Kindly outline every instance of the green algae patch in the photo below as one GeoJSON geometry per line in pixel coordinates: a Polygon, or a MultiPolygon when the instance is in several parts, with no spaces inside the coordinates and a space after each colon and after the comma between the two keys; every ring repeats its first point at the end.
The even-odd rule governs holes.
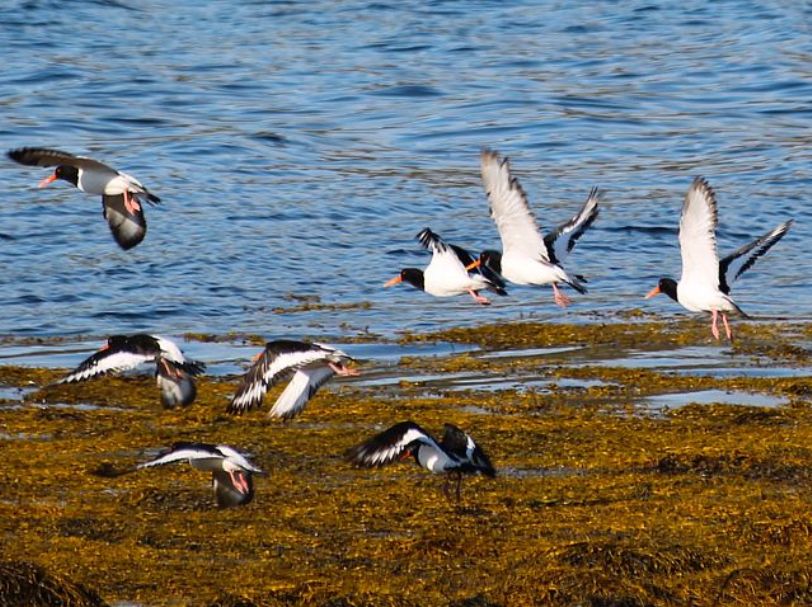
{"type": "Polygon", "coordinates": [[[334,382],[320,391],[297,418],[288,422],[268,419],[265,412],[282,387],[273,389],[263,408],[235,417],[224,413],[237,379],[200,378],[196,403],[184,409],[163,410],[152,377],[103,378],[79,384],[50,385],[60,372],[0,367],[0,383],[38,389],[0,408],[0,531],[4,560],[28,563],[51,576],[90,589],[108,603],[131,602],[146,606],[437,606],[449,607],[727,605],[804,605],[812,601],[812,410],[803,358],[781,354],[802,351],[806,330],[759,323],[740,323],[730,360],[796,368],[791,376],[688,374],[596,360],[593,354],[651,347],[676,349],[707,342],[707,325],[644,321],[614,327],[550,332],[545,326],[479,330],[434,334],[444,342],[452,334],[486,349],[584,345],[572,351],[487,358],[478,353],[401,361],[412,380],[396,387],[334,382]],[[465,478],[459,504],[442,496],[443,480],[407,461],[380,469],[354,469],[342,456],[349,448],[391,424],[410,418],[437,435],[446,421],[464,428],[486,449],[498,471],[496,479],[465,478]],[[208,475],[179,464],[110,478],[97,473],[151,459],[159,449],[181,440],[231,444],[271,475],[255,478],[256,497],[248,506],[217,510],[208,475]],[[791,405],[774,408],[695,404],[649,416],[639,404],[650,396],[698,390],[751,391],[785,398],[791,405]],[[539,385],[481,390],[424,382],[422,377],[462,374],[521,378],[531,369],[543,380],[539,385]],[[788,345],[789,351],[759,348],[769,342],[788,345]]]}

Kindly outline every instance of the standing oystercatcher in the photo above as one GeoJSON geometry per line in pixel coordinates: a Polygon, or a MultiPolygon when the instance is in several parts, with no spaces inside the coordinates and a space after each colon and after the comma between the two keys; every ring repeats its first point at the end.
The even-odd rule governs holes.
{"type": "MultiPolygon", "coordinates": [[[[452,424],[445,424],[443,438],[439,443],[418,425],[411,421],[404,421],[393,426],[370,439],[364,443],[353,448],[347,454],[347,458],[356,465],[366,467],[382,466],[412,454],[417,464],[433,473],[442,473],[456,476],[456,499],[460,500],[460,487],[463,474],[481,473],[489,477],[494,477],[496,472],[484,450],[467,434],[452,424]]],[[[447,476],[443,491],[447,498],[449,497],[449,477],[447,476]]]]}
{"type": "Polygon", "coordinates": [[[714,191],[704,178],[696,176],[685,197],[680,220],[679,240],[682,259],[682,273],[679,283],[670,278],[661,278],[657,286],[645,296],[650,298],[660,293],[664,293],[690,311],[710,312],[712,316],[712,335],[719,340],[718,316],[721,315],[727,338],[732,341],[733,336],[726,313],[734,311],[745,315],[730,295],[730,284],[738,278],[787,233],[793,223],[792,218],[720,260],[717,253],[716,233],[718,218],[717,205],[714,191]]]}

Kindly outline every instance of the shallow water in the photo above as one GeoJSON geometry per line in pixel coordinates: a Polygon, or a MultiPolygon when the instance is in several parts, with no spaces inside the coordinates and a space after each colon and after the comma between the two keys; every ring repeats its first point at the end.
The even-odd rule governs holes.
{"type": "Polygon", "coordinates": [[[571,3],[436,1],[419,5],[365,1],[200,3],[187,0],[101,1],[12,0],[0,6],[0,47],[6,49],[0,81],[0,148],[40,145],[93,155],[139,177],[165,201],[148,212],[147,240],[130,252],[117,250],[101,217],[99,202],[63,184],[34,188],[47,171],[0,161],[0,266],[5,271],[0,335],[101,335],[119,332],[237,332],[338,338],[367,331],[380,334],[522,317],[584,319],[591,313],[641,307],[665,314],[678,313],[674,302],[641,300],[660,274],[679,274],[679,255],[675,235],[682,196],[695,173],[709,176],[720,202],[720,249],[725,252],[791,216],[799,223],[768,258],[780,264],[759,263],[734,290],[743,308],[754,315],[810,317],[812,300],[806,274],[812,252],[807,248],[812,155],[807,136],[812,104],[810,8],[801,3],[699,2],[571,3]],[[508,154],[545,227],[571,216],[594,184],[605,190],[602,214],[566,265],[590,278],[591,292],[565,313],[553,306],[550,289],[517,288],[486,310],[465,297],[439,301],[406,287],[381,288],[400,267],[427,264],[414,236],[426,224],[453,242],[475,249],[499,245],[478,176],[478,151],[487,145],[508,154]],[[303,296],[318,297],[323,304],[370,304],[351,309],[296,311],[303,296]]]}

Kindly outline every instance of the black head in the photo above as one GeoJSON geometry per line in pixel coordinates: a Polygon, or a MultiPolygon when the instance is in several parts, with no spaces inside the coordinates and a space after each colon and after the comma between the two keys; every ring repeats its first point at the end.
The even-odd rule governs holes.
{"type": "Polygon", "coordinates": [[[68,165],[60,165],[56,167],[54,174],[55,179],[61,179],[67,181],[76,187],[78,184],[79,173],[78,168],[68,165]]]}
{"type": "Polygon", "coordinates": [[[499,251],[493,250],[483,250],[480,254],[479,258],[481,265],[486,267],[496,273],[501,275],[501,261],[502,255],[499,251]]]}
{"type": "Polygon", "coordinates": [[[662,278],[658,281],[658,285],[647,294],[645,298],[651,298],[658,294],[663,293],[667,295],[675,301],[678,301],[677,296],[677,282],[670,278],[662,278]]]}
{"type": "Polygon", "coordinates": [[[397,276],[384,284],[384,287],[389,287],[402,282],[406,282],[421,290],[424,290],[424,276],[422,270],[414,268],[406,268],[401,270],[397,276]]]}

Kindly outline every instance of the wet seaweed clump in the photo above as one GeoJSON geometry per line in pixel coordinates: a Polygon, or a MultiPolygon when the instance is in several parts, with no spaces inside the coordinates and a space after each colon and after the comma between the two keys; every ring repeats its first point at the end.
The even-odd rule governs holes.
{"type": "Polygon", "coordinates": [[[24,561],[11,561],[9,562],[0,562],[0,607],[108,607],[106,603],[94,592],[79,584],[73,583],[58,575],[49,574],[45,569],[33,563],[24,561]]]}

